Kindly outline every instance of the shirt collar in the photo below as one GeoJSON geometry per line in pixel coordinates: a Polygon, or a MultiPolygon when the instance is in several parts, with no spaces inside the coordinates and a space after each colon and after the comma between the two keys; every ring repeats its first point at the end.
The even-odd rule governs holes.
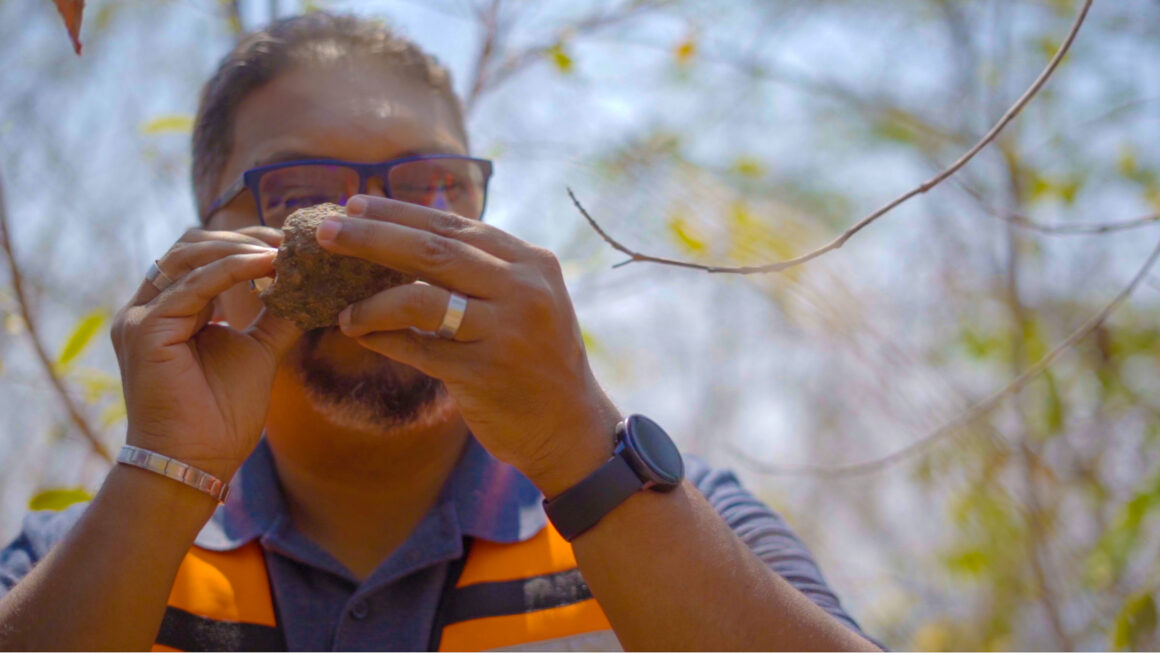
{"type": "MultiPolygon", "coordinates": [[[[473,436],[469,436],[463,452],[442,490],[440,499],[431,510],[455,516],[459,532],[447,534],[457,538],[467,536],[503,543],[527,540],[545,527],[547,518],[542,508],[542,495],[531,482],[513,467],[494,458],[473,436]]],[[[271,449],[264,436],[233,478],[229,497],[217,509],[194,541],[198,547],[218,551],[232,550],[274,531],[284,518],[289,523],[284,495],[276,473],[271,449]]]]}

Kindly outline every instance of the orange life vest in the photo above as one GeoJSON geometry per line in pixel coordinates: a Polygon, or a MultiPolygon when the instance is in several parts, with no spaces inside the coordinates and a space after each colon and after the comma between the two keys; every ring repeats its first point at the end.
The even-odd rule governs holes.
{"type": "MultiPolygon", "coordinates": [[[[468,552],[451,566],[438,609],[428,647],[439,651],[500,649],[567,650],[621,650],[608,621],[579,572],[572,548],[550,524],[527,541],[505,544],[479,540],[469,541],[468,552]]],[[[187,554],[177,574],[154,651],[235,650],[287,650],[284,635],[277,618],[262,550],[256,541],[223,553],[194,547],[187,554]]]]}

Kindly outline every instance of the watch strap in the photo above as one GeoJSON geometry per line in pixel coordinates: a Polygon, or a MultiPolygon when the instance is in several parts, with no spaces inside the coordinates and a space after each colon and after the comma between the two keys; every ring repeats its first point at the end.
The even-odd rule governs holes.
{"type": "Polygon", "coordinates": [[[581,481],[550,501],[544,500],[544,509],[555,528],[565,540],[570,541],[595,525],[607,513],[643,488],[645,484],[622,455],[624,448],[623,442],[610,460],[581,481]]]}

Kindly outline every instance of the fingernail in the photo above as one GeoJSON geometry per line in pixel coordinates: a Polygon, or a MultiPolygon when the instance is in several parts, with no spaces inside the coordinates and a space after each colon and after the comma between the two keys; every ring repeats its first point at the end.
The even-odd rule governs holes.
{"type": "Polygon", "coordinates": [[[339,313],[338,322],[341,330],[346,331],[350,326],[350,322],[352,309],[349,305],[339,313]]]}
{"type": "Polygon", "coordinates": [[[317,227],[316,236],[317,240],[321,242],[333,242],[341,230],[342,226],[341,222],[337,219],[333,218],[327,218],[317,227]]]}
{"type": "Polygon", "coordinates": [[[349,199],[346,205],[346,211],[348,215],[353,216],[361,215],[365,212],[367,205],[366,199],[360,196],[356,196],[349,199]]]}

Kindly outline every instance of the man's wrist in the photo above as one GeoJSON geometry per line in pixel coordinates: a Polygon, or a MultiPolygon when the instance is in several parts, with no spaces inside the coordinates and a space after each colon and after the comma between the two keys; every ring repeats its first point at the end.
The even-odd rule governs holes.
{"type": "Polygon", "coordinates": [[[119,507],[122,514],[150,520],[159,532],[186,533],[192,538],[212,515],[218,503],[214,498],[194,488],[147,470],[117,463],[109,472],[99,494],[93,501],[108,502],[119,507]]]}
{"type": "Polygon", "coordinates": [[[578,483],[611,459],[615,449],[615,429],[620,416],[610,419],[599,420],[586,427],[576,429],[567,441],[573,443],[571,447],[560,451],[552,458],[542,462],[537,471],[526,475],[548,500],[552,499],[578,483]]]}
{"type": "Polygon", "coordinates": [[[126,438],[126,444],[153,452],[172,459],[218,478],[224,483],[228,484],[244,459],[244,455],[237,459],[231,456],[208,455],[198,447],[192,447],[197,452],[189,451],[190,447],[180,447],[180,438],[175,444],[175,438],[168,436],[157,436],[130,428],[126,438]]]}

